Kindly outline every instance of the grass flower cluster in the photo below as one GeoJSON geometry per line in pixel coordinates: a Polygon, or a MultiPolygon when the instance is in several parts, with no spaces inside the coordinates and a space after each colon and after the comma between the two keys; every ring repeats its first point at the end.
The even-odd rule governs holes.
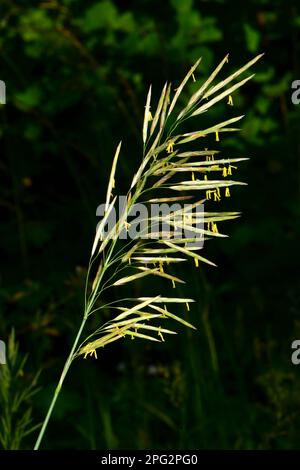
{"type": "MultiPolygon", "coordinates": [[[[236,124],[244,116],[236,116],[200,130],[185,132],[181,131],[196,116],[201,116],[217,103],[225,99],[228,106],[233,106],[233,93],[249,81],[253,75],[240,79],[242,74],[260,59],[259,55],[223,80],[217,81],[218,74],[228,61],[227,55],[201,86],[195,92],[183,108],[178,110],[178,101],[185,86],[190,80],[194,81],[201,59],[194,64],[173,94],[171,82],[164,85],[156,107],[152,102],[152,90],[150,86],[146,101],[142,133],[143,148],[140,166],[134,175],[126,197],[127,206],[111,231],[103,235],[103,229],[116,204],[115,183],[117,164],[121,151],[121,142],[117,147],[113,160],[106,196],[104,217],[98,225],[91,252],[85,291],[85,306],[81,322],[72,348],[66,362],[35,446],[38,450],[67,373],[73,361],[79,357],[95,357],[104,346],[127,337],[155,342],[164,341],[168,335],[176,334],[172,326],[177,322],[189,328],[195,327],[172,311],[173,304],[179,304],[188,309],[193,298],[164,296],[163,292],[153,296],[122,298],[105,304],[103,294],[110,289],[117,289],[123,285],[128,285],[142,278],[153,276],[161,278],[176,288],[176,283],[185,283],[184,279],[178,278],[170,269],[174,264],[185,262],[190,257],[197,267],[200,263],[215,264],[199,254],[200,248],[192,245],[201,236],[204,240],[226,236],[219,231],[218,222],[238,218],[239,212],[203,212],[187,219],[179,209],[169,214],[170,230],[158,234],[156,239],[144,237],[139,239],[120,240],[118,236],[122,231],[129,229],[128,217],[134,204],[141,201],[145,204],[189,201],[190,211],[207,201],[216,202],[228,197],[233,186],[246,184],[231,178],[239,163],[247,158],[221,158],[217,149],[208,149],[205,138],[211,134],[218,143],[224,134],[237,131],[236,124]],[[83,334],[87,323],[92,316],[110,308],[111,318],[87,336],[83,334]],[[174,229],[178,226],[194,236],[174,238],[174,229]],[[203,228],[199,228],[200,221],[203,228]]],[[[156,220],[158,227],[165,221],[162,214],[156,220]]],[[[153,223],[150,215],[146,225],[153,223]]]]}

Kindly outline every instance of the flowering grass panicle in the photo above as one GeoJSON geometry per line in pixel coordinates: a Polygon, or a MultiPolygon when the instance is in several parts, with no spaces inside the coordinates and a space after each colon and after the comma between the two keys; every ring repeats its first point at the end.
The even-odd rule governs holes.
{"type": "MultiPolygon", "coordinates": [[[[121,141],[118,145],[113,160],[106,195],[104,216],[98,225],[92,247],[85,288],[85,306],[81,323],[36,443],[35,449],[38,449],[66,375],[75,357],[98,357],[99,350],[111,343],[128,338],[157,342],[165,341],[167,336],[176,334],[175,327],[176,322],[192,329],[196,328],[184,318],[184,312],[179,315],[173,311],[174,304],[189,309],[192,298],[164,296],[164,289],[153,296],[119,298],[113,302],[105,302],[103,298],[108,298],[110,289],[118,290],[123,285],[127,286],[145,277],[159,277],[175,289],[177,282],[184,285],[185,281],[169,271],[171,266],[192,259],[197,267],[202,263],[215,265],[199,253],[203,246],[195,242],[227,236],[220,231],[220,222],[240,217],[238,212],[223,212],[219,210],[221,199],[230,197],[233,186],[246,184],[232,178],[238,163],[248,159],[243,157],[222,157],[219,150],[208,146],[210,135],[217,144],[228,133],[239,131],[236,125],[244,116],[238,115],[201,129],[187,132],[181,131],[197,116],[203,117],[203,123],[214,105],[224,100],[232,112],[234,93],[254,76],[240,77],[261,58],[262,53],[224,79],[217,82],[217,77],[228,60],[228,54],[206,80],[197,88],[183,108],[178,110],[178,100],[186,84],[191,80],[194,84],[201,58],[193,65],[173,95],[170,83],[165,83],[155,109],[152,99],[152,86],[147,94],[142,131],[142,141],[143,145],[141,163],[134,176],[126,196],[126,206],[114,225],[105,233],[104,228],[117,203],[116,186],[116,170],[121,151],[121,141]],[[156,217],[157,234],[156,238],[144,236],[139,238],[120,240],[120,233],[130,230],[129,216],[134,205],[139,201],[149,205],[153,203],[177,203],[188,200],[189,214],[188,218],[182,208],[168,212],[168,224],[166,229],[166,215],[161,214],[156,217]],[[83,335],[84,328],[93,315],[105,310],[111,310],[111,318],[88,335],[83,335]],[[193,212],[193,210],[206,202],[210,205],[216,204],[212,211],[193,212]],[[181,228],[181,236],[176,236],[176,228],[181,228]],[[164,223],[164,231],[159,229],[164,223]]],[[[154,223],[150,214],[143,222],[147,229],[154,223]]]]}

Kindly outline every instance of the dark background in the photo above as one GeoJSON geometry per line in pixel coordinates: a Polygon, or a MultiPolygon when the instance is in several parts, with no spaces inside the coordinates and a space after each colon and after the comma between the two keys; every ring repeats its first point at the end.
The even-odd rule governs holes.
{"type": "MultiPolygon", "coordinates": [[[[235,113],[247,115],[242,123],[242,132],[230,136],[230,145],[235,155],[250,156],[251,160],[240,166],[238,178],[248,182],[248,187],[235,190],[225,209],[243,211],[243,217],[224,226],[230,238],[208,242],[205,255],[217,263],[218,268],[190,266],[177,272],[189,280],[177,293],[197,300],[186,317],[198,327],[197,333],[180,327],[178,336],[158,345],[135,341],[121,341],[105,348],[96,360],[77,360],[73,365],[43,443],[43,448],[77,448],[81,449],[128,448],[273,449],[300,448],[300,370],[291,363],[291,341],[300,338],[299,233],[300,168],[299,107],[291,102],[291,82],[300,78],[300,9],[296,3],[282,0],[220,1],[180,0],[154,1],[71,0],[38,2],[2,0],[0,8],[0,78],[7,83],[7,104],[0,107],[0,133],[1,217],[0,338],[6,340],[13,326],[20,345],[20,353],[29,355],[20,383],[26,383],[41,368],[39,393],[30,400],[34,425],[42,420],[81,317],[85,276],[96,223],[95,208],[104,201],[113,153],[119,140],[124,140],[117,175],[117,189],[123,195],[141,158],[141,128],[147,89],[151,82],[157,97],[166,80],[172,80],[175,87],[198,57],[203,57],[196,79],[201,82],[229,51],[228,70],[233,71],[262,51],[266,55],[254,66],[255,78],[235,95],[235,113]]],[[[218,105],[214,113],[217,122],[228,119],[228,106],[218,105]]],[[[136,282],[136,295],[147,295],[147,282],[136,282]]],[[[33,434],[22,440],[22,448],[33,448],[33,434]]],[[[104,319],[95,317],[93,321],[96,327],[104,319]]],[[[118,292],[109,293],[116,299],[118,292]]]]}

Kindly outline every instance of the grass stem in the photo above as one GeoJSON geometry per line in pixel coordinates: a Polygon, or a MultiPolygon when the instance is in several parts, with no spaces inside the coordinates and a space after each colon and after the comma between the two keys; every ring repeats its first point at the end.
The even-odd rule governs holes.
{"type": "Polygon", "coordinates": [[[44,435],[55,405],[63,384],[72,362],[74,358],[74,353],[77,347],[83,330],[87,319],[87,315],[84,315],[80,327],[78,331],[71,350],[63,368],[58,384],[56,388],[53,396],[46,416],[33,450],[38,450],[44,435]]]}

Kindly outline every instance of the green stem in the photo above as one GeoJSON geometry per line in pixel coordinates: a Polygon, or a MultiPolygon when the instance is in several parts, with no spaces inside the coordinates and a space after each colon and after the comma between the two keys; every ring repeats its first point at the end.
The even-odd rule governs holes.
{"type": "MultiPolygon", "coordinates": [[[[73,359],[74,353],[76,349],[84,327],[88,317],[96,299],[97,295],[99,295],[99,286],[102,280],[103,276],[113,252],[115,247],[116,241],[114,239],[108,255],[104,266],[91,296],[87,302],[85,297],[85,312],[81,324],[69,355],[65,363],[60,379],[56,388],[53,396],[46,416],[33,450],[38,450],[39,448],[54,408],[58,397],[60,393],[63,383],[71,365],[73,359]]],[[[146,182],[142,182],[137,189],[131,201],[130,206],[134,203],[140,194],[145,183],[146,182]]],[[[89,269],[90,271],[90,264],[89,269]]]]}
{"type": "Polygon", "coordinates": [[[56,388],[51,402],[46,416],[33,450],[38,450],[40,446],[42,440],[55,405],[58,397],[60,393],[63,383],[70,367],[73,359],[74,353],[76,349],[81,335],[87,319],[87,315],[84,315],[83,319],[73,344],[72,348],[63,368],[58,384],[56,388]]]}

